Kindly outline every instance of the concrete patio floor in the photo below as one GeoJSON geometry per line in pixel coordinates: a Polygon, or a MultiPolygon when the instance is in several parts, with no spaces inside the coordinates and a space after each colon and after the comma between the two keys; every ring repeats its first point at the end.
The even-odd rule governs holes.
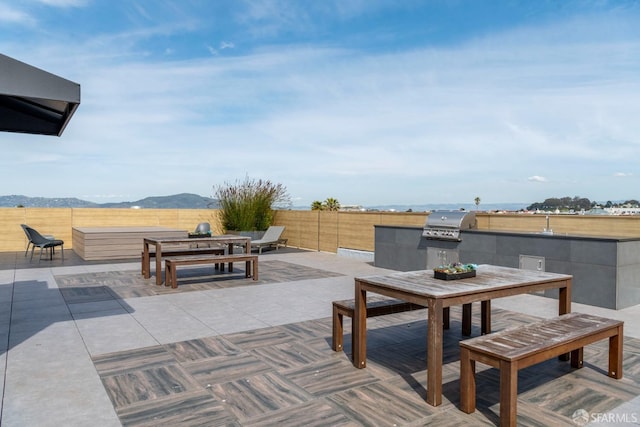
{"type": "MultiPolygon", "coordinates": [[[[241,265],[232,273],[211,273],[201,268],[179,270],[177,290],[156,286],[154,280],[140,277],[140,261],[84,262],[68,250],[63,264],[59,258],[32,262],[22,253],[0,253],[0,398],[0,426],[236,425],[493,425],[498,422],[498,382],[495,370],[478,368],[478,411],[468,415],[458,410],[458,376],[459,310],[452,308],[452,327],[445,334],[444,404],[434,409],[424,402],[426,377],[425,314],[422,310],[368,320],[368,368],[359,371],[350,364],[349,345],[341,354],[331,351],[331,300],[353,298],[353,277],[393,272],[375,267],[362,260],[318,252],[283,249],[260,255],[260,282],[245,279],[241,265]]],[[[572,310],[625,320],[624,379],[616,381],[606,376],[606,342],[585,348],[585,367],[577,371],[554,359],[523,371],[518,404],[520,425],[585,425],[572,418],[577,409],[587,411],[594,425],[640,425],[640,306],[617,311],[573,303],[572,310]]],[[[557,301],[533,294],[494,300],[494,331],[507,327],[512,320],[525,321],[557,315],[557,301]]],[[[349,342],[350,322],[345,323],[345,343],[349,342]]],[[[479,323],[475,317],[473,335],[478,335],[479,323]]]]}

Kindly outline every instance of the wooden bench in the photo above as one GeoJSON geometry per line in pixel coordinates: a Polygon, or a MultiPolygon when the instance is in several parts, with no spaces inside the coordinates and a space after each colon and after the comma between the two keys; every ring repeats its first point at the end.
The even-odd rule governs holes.
{"type": "MultiPolygon", "coordinates": [[[[367,309],[366,318],[421,309],[425,307],[397,299],[393,299],[385,297],[371,297],[367,299],[367,309]]],[[[343,316],[354,318],[354,312],[355,300],[351,300],[332,301],[333,310],[332,347],[333,351],[341,351],[343,348],[343,316]]],[[[352,331],[352,341],[353,339],[353,329],[352,331]]]]}
{"type": "MultiPolygon", "coordinates": [[[[426,308],[418,304],[414,304],[403,300],[385,297],[371,297],[367,299],[367,317],[383,316],[387,314],[399,313],[426,308]]],[[[331,348],[335,351],[339,351],[343,349],[344,341],[344,315],[353,319],[355,307],[355,300],[351,299],[349,300],[333,301],[333,331],[331,337],[331,348]]],[[[491,301],[481,301],[481,318],[482,322],[481,331],[483,335],[491,332],[491,301]]],[[[471,304],[462,304],[462,335],[467,336],[471,336],[471,304]]],[[[442,317],[443,329],[449,329],[450,320],[449,311],[449,306],[442,309],[443,315],[442,317]]],[[[351,326],[351,348],[353,348],[353,323],[351,326]]]]}
{"type": "MultiPolygon", "coordinates": [[[[178,256],[199,255],[203,254],[224,255],[225,253],[225,248],[205,247],[201,248],[178,248],[162,251],[163,257],[172,256],[178,256]]],[[[144,277],[145,274],[146,264],[142,262],[141,272],[144,277]]],[[[149,252],[149,258],[155,258],[156,254],[155,252],[149,252]]],[[[144,250],[141,254],[141,258],[145,257],[144,256],[144,250]]]]}
{"type": "MultiPolygon", "coordinates": [[[[367,299],[367,307],[366,318],[415,310],[427,308],[417,304],[407,302],[403,300],[384,297],[371,297],[367,299]]],[[[343,321],[344,315],[353,319],[354,313],[355,299],[347,300],[333,301],[332,334],[332,349],[335,351],[343,350],[343,340],[344,330],[343,321]]],[[[467,336],[471,336],[471,328],[472,304],[463,304],[462,315],[462,335],[467,336]]],[[[481,301],[482,323],[481,329],[482,334],[490,333],[490,301],[481,301]]],[[[450,325],[450,307],[443,308],[443,329],[449,329],[450,325]]],[[[353,347],[353,325],[352,323],[352,349],[353,347]]]]}
{"type": "Polygon", "coordinates": [[[500,426],[515,426],[517,415],[517,383],[519,370],[541,362],[570,352],[571,366],[575,368],[581,368],[583,364],[583,347],[609,337],[609,357],[608,376],[618,379],[622,378],[623,322],[580,313],[571,313],[537,322],[460,342],[461,353],[460,360],[460,376],[461,410],[467,413],[475,412],[476,402],[475,361],[500,369],[500,426]]]}
{"type": "Polygon", "coordinates": [[[251,277],[256,281],[258,280],[258,255],[244,254],[230,254],[226,255],[197,255],[191,256],[169,257],[165,259],[165,271],[166,281],[165,285],[173,288],[177,288],[177,278],[176,269],[178,265],[216,264],[222,264],[226,262],[230,263],[244,261],[247,263],[245,271],[246,278],[251,277]]]}

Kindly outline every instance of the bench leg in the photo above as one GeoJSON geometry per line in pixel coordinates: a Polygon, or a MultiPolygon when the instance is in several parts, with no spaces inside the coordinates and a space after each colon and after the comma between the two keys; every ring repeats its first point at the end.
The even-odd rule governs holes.
{"type": "Polygon", "coordinates": [[[252,270],[253,280],[256,281],[259,279],[258,276],[258,261],[259,260],[255,259],[252,261],[252,265],[253,269],[252,270]]]}
{"type": "Polygon", "coordinates": [[[171,287],[173,288],[177,288],[177,269],[175,265],[173,269],[172,268],[171,281],[171,287]]]}
{"type": "Polygon", "coordinates": [[[343,348],[343,315],[336,306],[333,306],[333,312],[332,343],[332,347],[333,351],[341,351],[343,348]]]}
{"type": "Polygon", "coordinates": [[[165,286],[169,286],[172,288],[177,288],[177,274],[176,269],[177,271],[176,265],[170,262],[169,263],[165,262],[165,286]]]}
{"type": "Polygon", "coordinates": [[[475,366],[475,360],[471,359],[469,350],[465,348],[461,348],[460,359],[460,409],[466,413],[473,413],[476,408],[476,389],[475,366]]]}
{"type": "Polygon", "coordinates": [[[516,363],[512,363],[505,361],[500,361],[500,426],[504,427],[509,426],[516,427],[517,413],[518,371],[516,363]]]}
{"type": "Polygon", "coordinates": [[[171,272],[173,268],[173,263],[169,262],[165,262],[165,285],[167,286],[171,285],[172,281],[171,275],[172,276],[171,272]]]}
{"type": "Polygon", "coordinates": [[[623,369],[622,365],[623,355],[623,325],[620,325],[617,329],[617,335],[613,336],[609,338],[609,369],[608,375],[613,378],[620,379],[623,377],[623,369]]]}

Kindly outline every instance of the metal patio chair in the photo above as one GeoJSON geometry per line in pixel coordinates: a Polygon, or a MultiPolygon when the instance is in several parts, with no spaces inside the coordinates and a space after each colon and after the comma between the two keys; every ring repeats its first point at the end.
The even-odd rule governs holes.
{"type": "Polygon", "coordinates": [[[29,240],[25,257],[27,252],[30,245],[31,245],[31,261],[33,258],[33,254],[36,247],[40,247],[40,253],[39,262],[42,258],[43,250],[50,250],[50,259],[54,259],[53,258],[54,247],[61,246],[61,253],[62,261],[64,261],[64,241],[59,239],[48,238],[29,226],[22,224],[21,225],[27,236],[29,240]]]}

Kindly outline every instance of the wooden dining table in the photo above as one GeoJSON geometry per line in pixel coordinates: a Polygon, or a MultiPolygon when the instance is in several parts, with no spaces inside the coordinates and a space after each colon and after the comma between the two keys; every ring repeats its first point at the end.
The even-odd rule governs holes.
{"type": "MultiPolygon", "coordinates": [[[[235,245],[244,245],[246,254],[251,254],[251,238],[246,236],[232,235],[219,235],[215,236],[194,239],[192,238],[143,238],[142,269],[143,277],[146,279],[150,278],[150,267],[151,263],[150,248],[151,246],[155,247],[156,281],[156,285],[162,285],[162,255],[163,249],[169,248],[172,252],[179,252],[179,248],[188,244],[197,244],[198,246],[206,244],[228,245],[228,253],[232,255],[235,245]]],[[[229,262],[229,271],[233,271],[233,265],[229,262]]]]}
{"type": "Polygon", "coordinates": [[[418,304],[427,307],[427,387],[426,402],[434,407],[442,404],[443,340],[443,309],[455,305],[468,305],[480,301],[483,305],[483,332],[490,333],[490,301],[493,299],[549,289],[559,289],[558,304],[558,315],[571,312],[571,294],[572,276],[568,275],[489,265],[478,265],[475,277],[456,280],[435,279],[433,270],[425,270],[355,278],[355,288],[353,364],[357,368],[366,368],[366,300],[368,291],[418,304]]]}

